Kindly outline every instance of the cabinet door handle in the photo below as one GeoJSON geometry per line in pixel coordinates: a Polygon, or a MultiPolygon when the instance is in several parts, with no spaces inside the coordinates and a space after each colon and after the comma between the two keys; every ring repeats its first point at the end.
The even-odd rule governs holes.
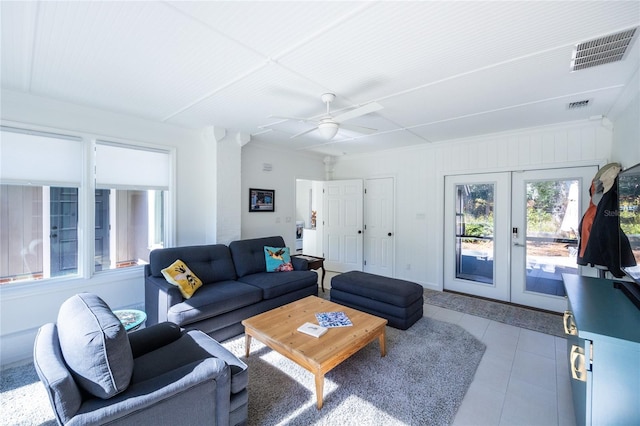
{"type": "Polygon", "coordinates": [[[584,349],[577,345],[572,345],[570,353],[571,374],[573,379],[581,381],[586,382],[586,378],[587,374],[584,349]]]}
{"type": "Polygon", "coordinates": [[[563,319],[563,323],[565,334],[570,335],[576,335],[578,334],[577,327],[573,319],[573,315],[572,312],[568,310],[564,312],[563,319]]]}

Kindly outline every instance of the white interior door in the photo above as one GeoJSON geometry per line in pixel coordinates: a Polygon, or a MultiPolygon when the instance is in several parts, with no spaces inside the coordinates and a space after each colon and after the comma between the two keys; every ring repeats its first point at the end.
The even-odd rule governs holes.
{"type": "Polygon", "coordinates": [[[589,204],[589,196],[588,191],[593,177],[597,172],[597,166],[518,172],[514,172],[512,178],[513,204],[512,209],[511,302],[548,310],[561,312],[566,309],[565,293],[562,278],[562,273],[579,274],[580,268],[576,262],[579,223],[589,204]]]}
{"type": "Polygon", "coordinates": [[[394,178],[375,178],[365,180],[364,207],[364,271],[370,273],[389,277],[393,277],[394,271],[394,182],[394,178]]]}
{"type": "Polygon", "coordinates": [[[489,173],[482,174],[445,177],[445,233],[444,258],[445,264],[444,289],[451,290],[499,300],[508,301],[510,297],[509,267],[510,183],[510,173],[489,173]]]}
{"type": "Polygon", "coordinates": [[[325,268],[331,271],[344,272],[355,270],[362,271],[363,257],[363,180],[337,180],[335,181],[325,181],[323,188],[323,251],[325,259],[324,264],[325,268]]]}

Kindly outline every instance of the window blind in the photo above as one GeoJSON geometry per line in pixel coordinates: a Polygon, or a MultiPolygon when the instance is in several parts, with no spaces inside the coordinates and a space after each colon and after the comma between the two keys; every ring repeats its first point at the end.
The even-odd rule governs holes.
{"type": "Polygon", "coordinates": [[[0,129],[0,180],[3,184],[7,183],[79,187],[82,181],[83,159],[83,144],[81,138],[71,136],[32,131],[3,126],[0,129]]]}
{"type": "Polygon", "coordinates": [[[96,148],[96,187],[106,189],[110,188],[121,189],[145,189],[168,190],[170,181],[170,164],[168,151],[155,150],[118,144],[105,141],[97,141],[96,148]]]}

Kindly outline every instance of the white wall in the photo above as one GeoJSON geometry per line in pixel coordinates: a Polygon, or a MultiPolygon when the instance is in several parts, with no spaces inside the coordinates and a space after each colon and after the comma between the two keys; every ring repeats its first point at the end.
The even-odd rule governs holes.
{"type": "Polygon", "coordinates": [[[242,202],[242,238],[254,238],[267,236],[280,235],[284,238],[287,246],[291,248],[295,248],[296,192],[296,179],[315,180],[322,180],[324,176],[324,164],[321,156],[310,155],[306,153],[264,148],[254,142],[250,142],[242,148],[242,188],[241,192],[242,202]],[[248,212],[249,206],[249,188],[271,189],[275,190],[275,212],[248,212]],[[263,163],[269,163],[272,167],[272,171],[263,171],[263,163]]]}
{"type": "Polygon", "coordinates": [[[449,174],[474,173],[590,165],[601,165],[606,163],[611,151],[612,131],[599,122],[580,122],[480,137],[358,156],[340,157],[336,163],[334,171],[334,179],[367,178],[382,176],[396,176],[396,277],[416,282],[428,287],[442,289],[443,275],[443,196],[444,175],[449,174]]]}
{"type": "MultiPolygon", "coordinates": [[[[201,132],[144,120],[137,118],[3,90],[1,102],[2,124],[79,135],[89,139],[96,137],[119,141],[139,142],[166,147],[175,151],[175,189],[172,193],[176,223],[176,230],[172,245],[215,243],[216,215],[216,147],[201,132]]],[[[81,278],[54,280],[45,284],[39,282],[4,285],[0,287],[0,364],[5,365],[30,357],[35,333],[38,327],[47,322],[55,321],[60,304],[73,294],[83,291],[90,291],[99,295],[114,309],[129,307],[142,307],[144,303],[143,272],[141,267],[115,271],[106,271],[89,278],[81,278]]],[[[239,216],[238,207],[235,214],[239,216]]]]}
{"type": "Polygon", "coordinates": [[[612,120],[614,124],[612,155],[612,161],[620,162],[625,169],[636,164],[640,163],[640,71],[638,71],[632,80],[624,94],[612,110],[612,120]]]}

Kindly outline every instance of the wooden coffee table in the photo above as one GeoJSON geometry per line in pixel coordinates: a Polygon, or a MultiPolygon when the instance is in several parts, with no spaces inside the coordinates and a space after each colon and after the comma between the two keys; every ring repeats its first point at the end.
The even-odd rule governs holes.
{"type": "Polygon", "coordinates": [[[387,320],[337,304],[315,296],[310,296],[241,321],[245,328],[246,357],[249,357],[251,341],[253,337],[314,374],[317,399],[317,408],[321,409],[323,405],[323,395],[324,375],[352,355],[377,338],[379,342],[382,358],[386,355],[385,329],[387,320]],[[318,323],[314,313],[344,311],[354,325],[348,327],[330,328],[323,336],[316,338],[297,331],[298,327],[306,322],[318,323]]]}

